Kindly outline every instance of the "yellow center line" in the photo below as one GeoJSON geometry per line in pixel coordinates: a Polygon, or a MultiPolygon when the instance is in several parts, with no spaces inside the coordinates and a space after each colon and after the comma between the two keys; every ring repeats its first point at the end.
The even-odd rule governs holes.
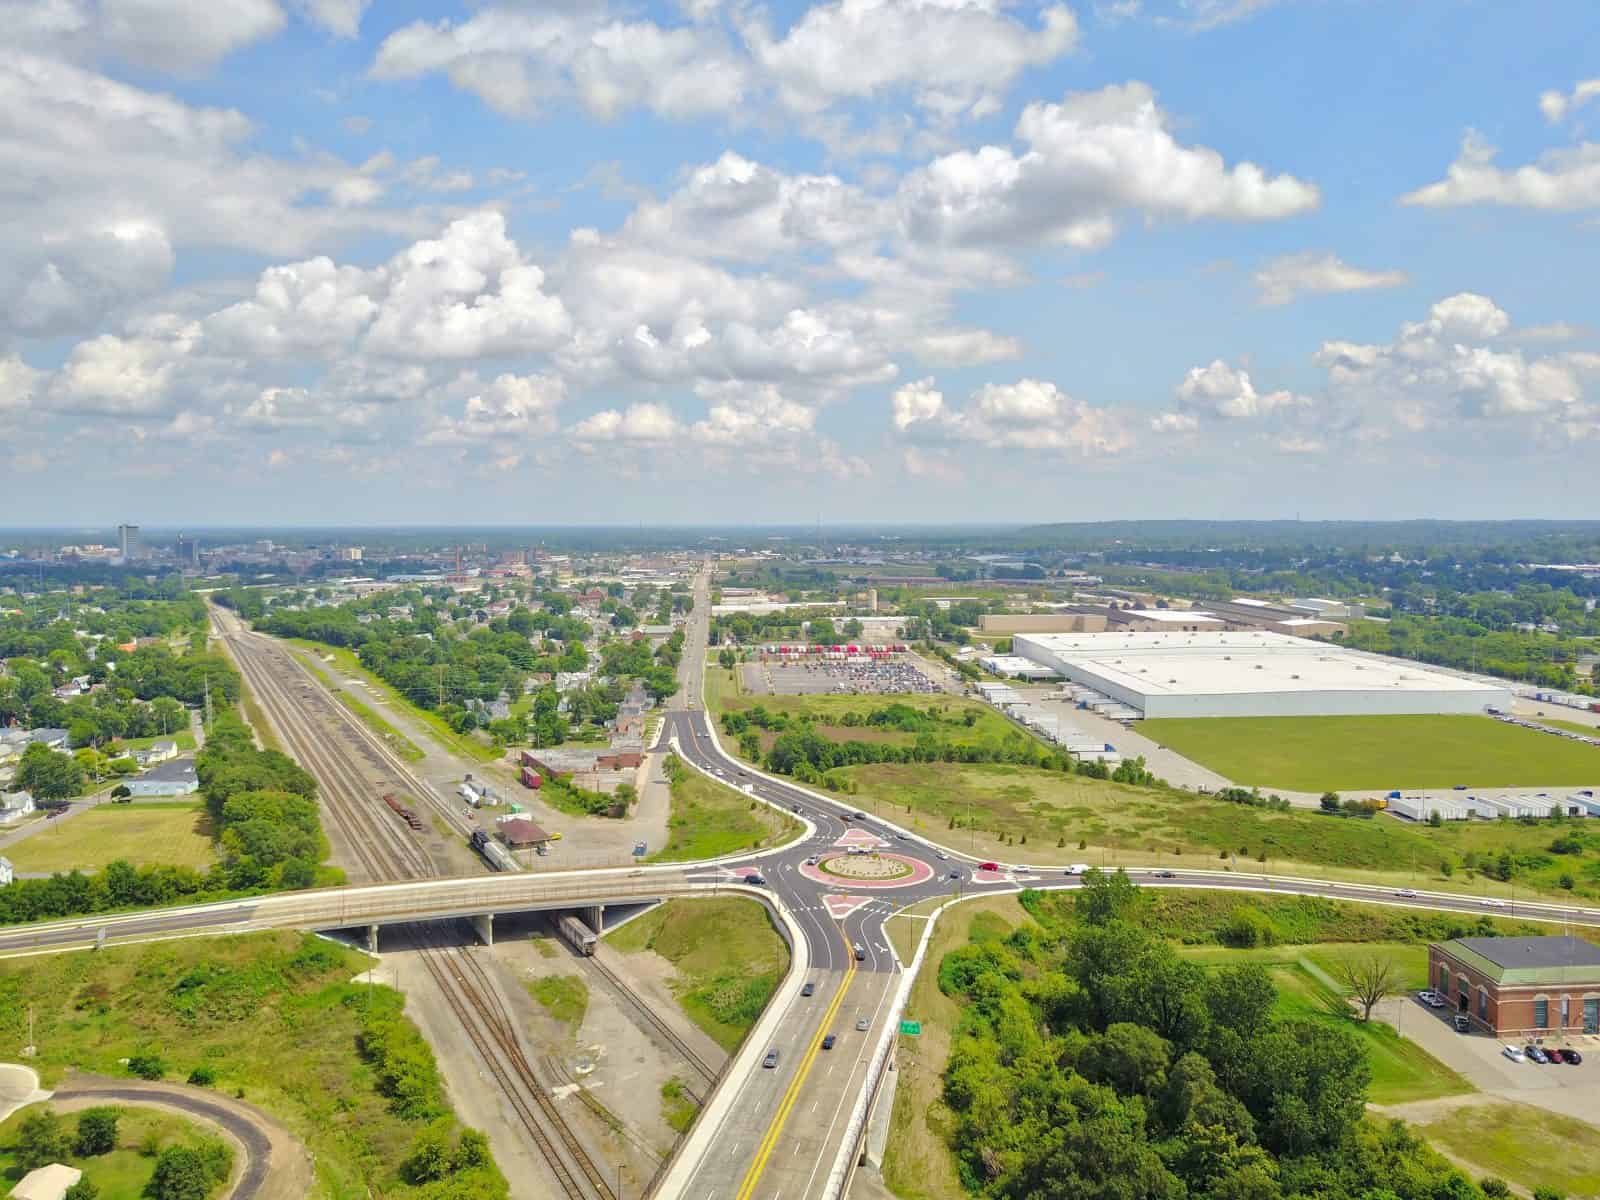
{"type": "Polygon", "coordinates": [[[845,977],[819,1025],[803,1058],[799,1069],[783,1098],[773,1120],[758,1147],[757,1152],[736,1196],[736,1200],[749,1200],[763,1173],[765,1167],[818,1053],[819,1047],[847,992],[857,968],[853,949],[840,926],[839,933],[846,946],[848,967],[845,977]]]}

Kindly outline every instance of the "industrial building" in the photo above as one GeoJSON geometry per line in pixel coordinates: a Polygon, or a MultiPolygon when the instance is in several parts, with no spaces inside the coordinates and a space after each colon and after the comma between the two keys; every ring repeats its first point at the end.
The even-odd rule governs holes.
{"type": "Polygon", "coordinates": [[[1512,698],[1509,688],[1434,671],[1413,663],[1362,654],[1306,639],[1255,630],[1226,632],[1057,634],[1018,634],[1013,637],[1013,651],[1149,718],[1423,714],[1477,714],[1489,707],[1508,708],[1512,698]]]}
{"type": "Polygon", "coordinates": [[[1340,636],[1348,632],[1348,626],[1341,622],[1310,614],[1304,610],[1293,606],[1276,604],[1252,598],[1239,598],[1234,600],[1208,603],[1205,611],[1223,620],[1231,627],[1260,629],[1292,636],[1309,637],[1325,637],[1340,636]]]}
{"type": "Polygon", "coordinates": [[[1470,937],[1430,945],[1428,980],[1457,1013],[1468,1015],[1474,1028],[1500,1036],[1547,1036],[1579,1033],[1600,1034],[1600,947],[1573,935],[1514,937],[1470,937]]]}
{"type": "Polygon", "coordinates": [[[998,634],[1037,633],[1102,632],[1108,627],[1105,612],[1074,610],[1024,614],[1004,613],[986,613],[979,616],[980,632],[998,634]]]}

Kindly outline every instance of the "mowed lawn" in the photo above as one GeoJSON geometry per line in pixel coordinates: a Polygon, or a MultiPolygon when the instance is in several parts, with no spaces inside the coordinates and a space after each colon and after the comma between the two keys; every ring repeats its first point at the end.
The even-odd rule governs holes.
{"type": "Polygon", "coordinates": [[[1372,791],[1419,788],[1593,785],[1600,782],[1600,749],[1471,714],[1276,718],[1206,718],[1145,720],[1139,726],[1139,732],[1242,785],[1298,791],[1372,791]]]}
{"type": "Polygon", "coordinates": [[[39,831],[7,848],[5,854],[18,873],[47,873],[72,870],[95,871],[120,858],[137,865],[189,866],[204,871],[214,859],[209,816],[200,802],[176,802],[103,804],[83,814],[40,824],[39,831]]]}
{"type": "Polygon", "coordinates": [[[673,785],[669,821],[668,844],[649,859],[654,862],[679,862],[713,858],[777,844],[798,833],[801,827],[798,821],[731,787],[713,781],[685,766],[678,782],[673,785]]]}
{"type": "Polygon", "coordinates": [[[1546,1186],[1574,1197],[1600,1196],[1600,1130],[1591,1124],[1528,1105],[1506,1103],[1462,1108],[1420,1126],[1420,1132],[1435,1144],[1485,1171],[1527,1188],[1546,1186]]]}

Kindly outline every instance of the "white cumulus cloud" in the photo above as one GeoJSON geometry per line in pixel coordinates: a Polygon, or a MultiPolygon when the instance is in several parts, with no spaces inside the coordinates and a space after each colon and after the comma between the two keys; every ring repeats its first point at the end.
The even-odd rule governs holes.
{"type": "Polygon", "coordinates": [[[1273,259],[1261,267],[1254,276],[1262,304],[1276,306],[1288,304],[1301,295],[1351,292],[1400,286],[1407,282],[1407,275],[1401,270],[1369,270],[1347,264],[1331,253],[1306,252],[1273,259]]]}
{"type": "Polygon", "coordinates": [[[1586,142],[1545,152],[1536,162],[1507,170],[1496,165],[1496,149],[1475,132],[1467,132],[1456,160],[1449,166],[1444,179],[1401,196],[1402,204],[1426,207],[1448,207],[1490,205],[1552,211],[1578,211],[1600,207],[1600,143],[1586,142]]]}

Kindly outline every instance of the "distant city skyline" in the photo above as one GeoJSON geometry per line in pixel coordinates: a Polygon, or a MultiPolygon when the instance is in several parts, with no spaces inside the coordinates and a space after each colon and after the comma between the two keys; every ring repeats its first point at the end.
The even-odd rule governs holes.
{"type": "Polygon", "coordinates": [[[1600,138],[1599,17],[1591,0],[1549,0],[1534,21],[1515,5],[1339,0],[1035,0],[785,0],[760,7],[694,0],[528,5],[505,0],[254,0],[193,15],[192,0],[140,0],[138,20],[85,0],[21,11],[0,54],[0,145],[30,186],[0,198],[0,511],[14,524],[79,524],[135,512],[148,529],[211,521],[292,523],[1033,521],[1103,517],[1584,516],[1600,437],[1600,138]]]}

